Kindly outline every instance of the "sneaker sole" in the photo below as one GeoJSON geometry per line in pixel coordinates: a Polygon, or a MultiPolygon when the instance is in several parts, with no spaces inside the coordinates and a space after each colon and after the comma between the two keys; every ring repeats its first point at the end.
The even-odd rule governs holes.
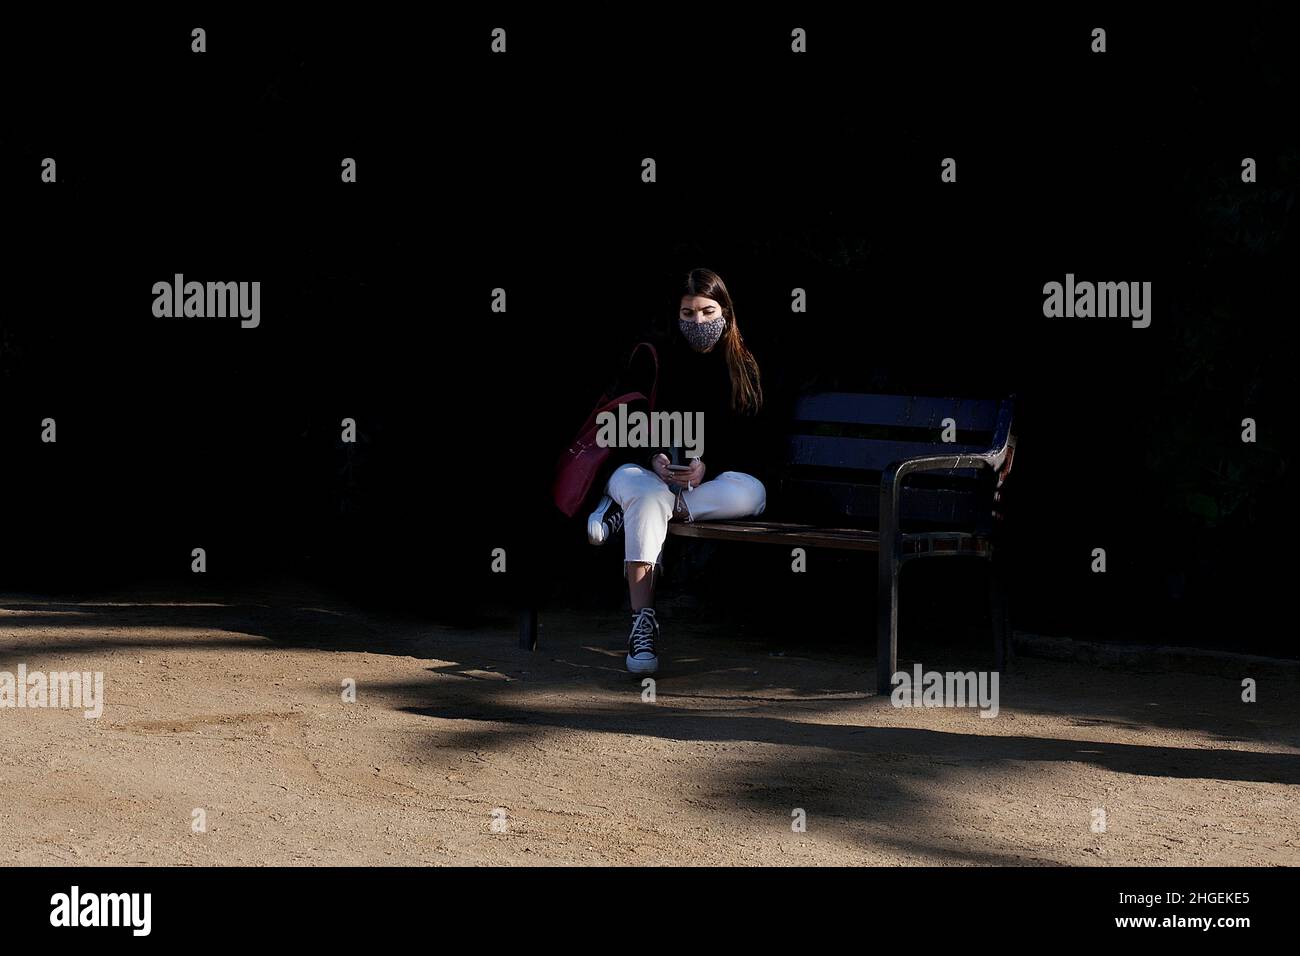
{"type": "Polygon", "coordinates": [[[612,499],[608,496],[604,496],[593,513],[588,517],[587,536],[590,544],[596,546],[603,545],[609,538],[604,519],[613,505],[612,499]]]}
{"type": "Polygon", "coordinates": [[[629,672],[635,674],[652,674],[657,672],[658,663],[657,658],[653,661],[643,661],[635,660],[629,655],[626,659],[626,665],[629,672]]]}

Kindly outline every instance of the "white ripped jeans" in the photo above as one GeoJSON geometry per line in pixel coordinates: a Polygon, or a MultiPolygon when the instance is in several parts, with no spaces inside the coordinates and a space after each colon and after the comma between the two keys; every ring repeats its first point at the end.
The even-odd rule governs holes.
{"type": "MultiPolygon", "coordinates": [[[[676,491],[650,470],[635,463],[628,463],[617,468],[608,481],[606,492],[621,508],[624,514],[625,562],[640,562],[662,565],[662,549],[668,533],[668,525],[676,503],[676,491]]],[[[757,478],[742,472],[726,471],[682,493],[683,500],[690,513],[689,520],[729,519],[761,515],[766,505],[765,487],[757,478]]]]}

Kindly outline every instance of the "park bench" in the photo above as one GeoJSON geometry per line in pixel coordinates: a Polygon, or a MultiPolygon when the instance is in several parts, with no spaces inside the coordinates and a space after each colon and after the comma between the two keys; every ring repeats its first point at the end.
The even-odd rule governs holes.
{"type": "Polygon", "coordinates": [[[786,513],[799,512],[818,516],[816,521],[735,520],[669,524],[669,533],[687,538],[876,552],[878,601],[876,680],[878,693],[889,694],[897,662],[899,586],[901,566],[921,557],[976,556],[989,561],[989,597],[994,636],[994,667],[1001,671],[1008,665],[1009,630],[1004,561],[994,559],[1002,506],[1001,490],[1015,454],[1014,399],[990,400],[824,392],[802,396],[797,402],[788,436],[788,462],[770,498],[786,513]],[[945,419],[953,423],[952,442],[942,441],[945,419]]]}
{"type": "MultiPolygon", "coordinates": [[[[999,400],[821,392],[804,395],[796,402],[787,435],[787,460],[775,489],[769,489],[767,513],[808,517],[801,521],[743,519],[669,524],[670,534],[687,538],[876,552],[878,599],[876,681],[878,693],[890,694],[897,665],[899,585],[902,565],[923,557],[974,556],[988,560],[995,670],[1006,669],[1010,649],[1004,561],[995,559],[1004,483],[1015,455],[1014,396],[999,400]]],[[[537,615],[535,606],[524,610],[520,624],[521,647],[536,647],[537,615]]]]}

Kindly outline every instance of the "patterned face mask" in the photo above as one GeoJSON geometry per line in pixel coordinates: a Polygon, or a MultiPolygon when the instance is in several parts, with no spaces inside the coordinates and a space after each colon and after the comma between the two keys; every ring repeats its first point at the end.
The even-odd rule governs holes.
{"type": "Polygon", "coordinates": [[[713,320],[700,323],[679,319],[679,324],[681,331],[691,348],[699,352],[706,352],[714,346],[720,338],[725,328],[726,322],[725,316],[713,320]]]}

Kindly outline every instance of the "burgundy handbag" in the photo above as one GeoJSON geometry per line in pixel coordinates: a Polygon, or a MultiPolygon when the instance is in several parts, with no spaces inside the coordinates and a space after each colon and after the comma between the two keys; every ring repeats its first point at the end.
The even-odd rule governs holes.
{"type": "Polygon", "coordinates": [[[570,445],[561,454],[557,462],[552,489],[553,500],[558,508],[568,517],[576,516],[591,493],[592,486],[610,454],[610,448],[598,446],[596,439],[598,433],[597,418],[602,412],[615,411],[620,404],[642,401],[647,403],[649,411],[653,412],[657,393],[659,373],[659,359],[654,346],[646,341],[636,345],[629,357],[629,367],[639,350],[643,348],[648,350],[654,362],[655,373],[649,399],[641,392],[631,392],[614,397],[603,395],[570,445]]]}

